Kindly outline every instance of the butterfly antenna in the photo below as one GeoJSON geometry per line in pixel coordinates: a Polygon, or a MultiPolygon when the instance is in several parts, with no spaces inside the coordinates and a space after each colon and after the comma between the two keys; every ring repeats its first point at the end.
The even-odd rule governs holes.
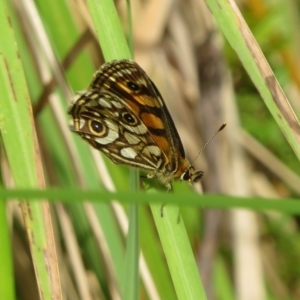
{"type": "Polygon", "coordinates": [[[220,127],[213,135],[203,146],[198,153],[196,157],[192,163],[191,165],[193,165],[193,164],[197,159],[198,157],[206,147],[214,138],[216,135],[226,127],[227,123],[223,123],[220,127]]]}

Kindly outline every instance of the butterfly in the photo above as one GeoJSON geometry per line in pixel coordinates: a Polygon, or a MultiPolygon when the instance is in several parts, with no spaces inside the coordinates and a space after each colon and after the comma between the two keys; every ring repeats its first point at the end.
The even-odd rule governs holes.
{"type": "Polygon", "coordinates": [[[193,183],[199,181],[203,175],[203,171],[196,171],[186,158],[181,140],[170,114],[158,89],[145,72],[136,62],[129,60],[116,60],[103,64],[95,74],[87,90],[77,93],[67,112],[71,115],[70,130],[78,134],[95,148],[101,151],[116,164],[124,164],[141,169],[146,172],[149,179],[155,177],[170,190],[172,180],[183,180],[193,183]]]}

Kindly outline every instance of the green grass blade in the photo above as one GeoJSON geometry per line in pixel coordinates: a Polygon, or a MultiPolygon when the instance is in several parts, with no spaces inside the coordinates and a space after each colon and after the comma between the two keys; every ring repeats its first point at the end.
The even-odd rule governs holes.
{"type": "Polygon", "coordinates": [[[4,299],[11,300],[15,299],[14,275],[11,246],[11,241],[7,219],[6,208],[6,202],[1,200],[0,203],[0,238],[1,242],[0,253],[1,260],[0,269],[0,299],[4,299]]]}
{"type": "Polygon", "coordinates": [[[220,0],[206,0],[208,5],[220,27],[232,47],[236,52],[253,82],[260,93],[266,105],[291,146],[296,155],[300,160],[300,125],[290,105],[276,79],[268,63],[262,53],[255,39],[240,13],[234,1],[220,0]]]}
{"type": "Polygon", "coordinates": [[[103,53],[105,60],[109,61],[117,59],[128,59],[132,58],[127,42],[125,38],[123,30],[114,2],[107,0],[103,1],[99,0],[87,0],[90,12],[93,19],[97,34],[103,53]]]}
{"type": "MultiPolygon", "coordinates": [[[[1,30],[0,55],[0,70],[1,74],[0,91],[2,96],[0,100],[1,114],[1,123],[0,127],[3,141],[10,168],[16,187],[23,188],[40,188],[44,187],[44,179],[34,125],[30,102],[25,79],[18,49],[13,30],[8,7],[3,0],[0,4],[0,24],[1,30]]],[[[53,241],[53,235],[49,219],[49,207],[44,203],[27,203],[21,202],[21,207],[31,248],[32,255],[40,293],[42,299],[60,299],[61,296],[55,249],[53,241]]]]}
{"type": "Polygon", "coordinates": [[[123,282],[123,293],[124,299],[139,299],[138,295],[139,269],[139,238],[138,209],[138,205],[131,205],[129,213],[130,218],[129,219],[129,226],[127,240],[127,250],[125,260],[125,265],[123,277],[124,277],[123,282]]]}
{"type": "Polygon", "coordinates": [[[217,257],[217,259],[215,263],[214,274],[214,284],[216,288],[216,295],[217,299],[222,300],[234,299],[234,293],[232,289],[231,283],[231,279],[228,273],[227,274],[226,266],[224,262],[222,257],[217,257]]]}
{"type": "Polygon", "coordinates": [[[165,206],[163,209],[163,218],[161,215],[161,205],[151,205],[151,208],[165,254],[178,299],[183,300],[187,299],[191,300],[195,299],[196,300],[206,299],[205,293],[201,282],[199,272],[189,240],[178,207],[170,206],[165,206]]]}
{"type": "Polygon", "coordinates": [[[141,236],[140,241],[143,253],[148,266],[150,272],[153,278],[154,283],[158,293],[161,299],[176,299],[176,293],[174,287],[166,261],[164,254],[161,248],[161,244],[156,230],[152,230],[154,229],[152,214],[149,214],[149,210],[148,205],[139,205],[140,214],[141,236]]]}
{"type": "Polygon", "coordinates": [[[17,198],[30,199],[38,201],[42,199],[46,199],[53,202],[59,201],[67,203],[82,202],[86,200],[93,202],[109,203],[117,198],[120,203],[125,204],[131,203],[146,204],[150,202],[157,204],[165,203],[166,204],[175,204],[179,206],[189,206],[198,207],[204,209],[212,208],[225,209],[240,208],[249,209],[260,212],[270,210],[288,214],[300,214],[300,203],[298,199],[286,198],[278,199],[255,197],[241,197],[235,196],[213,195],[206,194],[200,196],[196,194],[189,194],[188,197],[184,194],[176,194],[156,193],[154,198],[152,194],[140,192],[118,192],[114,193],[95,190],[85,190],[74,188],[66,188],[62,189],[46,189],[42,190],[38,189],[0,189],[0,198],[6,200],[17,198]]]}
{"type": "MultiPolygon", "coordinates": [[[[94,23],[105,60],[109,61],[117,59],[133,58],[124,35],[120,20],[113,1],[108,0],[104,1],[94,0],[89,0],[88,4],[94,23]]],[[[138,264],[139,259],[138,224],[138,207],[134,204],[130,206],[129,217],[129,227],[127,239],[126,259],[125,260],[124,278],[122,283],[123,299],[127,300],[138,299],[138,288],[139,284],[138,275],[139,271],[138,264]]],[[[139,178],[138,171],[134,170],[130,171],[131,185],[132,190],[138,190],[138,182],[139,178]]]]}

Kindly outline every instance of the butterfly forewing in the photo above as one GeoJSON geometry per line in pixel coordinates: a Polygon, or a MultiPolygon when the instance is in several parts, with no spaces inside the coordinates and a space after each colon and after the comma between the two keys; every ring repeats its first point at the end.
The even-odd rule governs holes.
{"type": "Polygon", "coordinates": [[[94,79],[90,85],[93,89],[106,90],[111,93],[116,95],[124,101],[125,105],[129,106],[147,127],[149,132],[169,160],[169,168],[172,170],[176,169],[179,156],[185,158],[183,146],[178,133],[166,106],[157,88],[144,71],[134,61],[121,60],[123,61],[114,61],[103,66],[95,75],[94,79]]]}
{"type": "Polygon", "coordinates": [[[195,172],[186,159],[181,141],[175,126],[166,106],[157,88],[147,75],[135,62],[127,60],[120,60],[104,64],[95,74],[88,90],[79,94],[69,109],[69,113],[73,118],[70,129],[79,134],[94,147],[102,151],[115,163],[122,163],[150,171],[150,176],[156,176],[164,183],[168,185],[172,179],[182,179],[190,181],[195,172]]]}

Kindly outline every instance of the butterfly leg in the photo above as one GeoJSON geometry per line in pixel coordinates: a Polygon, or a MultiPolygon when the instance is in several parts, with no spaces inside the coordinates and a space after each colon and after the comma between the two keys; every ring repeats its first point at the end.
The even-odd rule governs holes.
{"type": "Polygon", "coordinates": [[[161,207],[160,212],[162,218],[163,216],[163,211],[165,204],[162,204],[161,207]]]}
{"type": "MultiPolygon", "coordinates": [[[[167,189],[167,193],[172,190],[172,186],[170,182],[166,184],[167,189]]],[[[167,204],[162,204],[161,207],[161,217],[163,217],[163,212],[164,206],[167,204]]]]}
{"type": "Polygon", "coordinates": [[[151,179],[157,176],[156,175],[155,173],[148,173],[147,176],[147,178],[151,179]]]}

